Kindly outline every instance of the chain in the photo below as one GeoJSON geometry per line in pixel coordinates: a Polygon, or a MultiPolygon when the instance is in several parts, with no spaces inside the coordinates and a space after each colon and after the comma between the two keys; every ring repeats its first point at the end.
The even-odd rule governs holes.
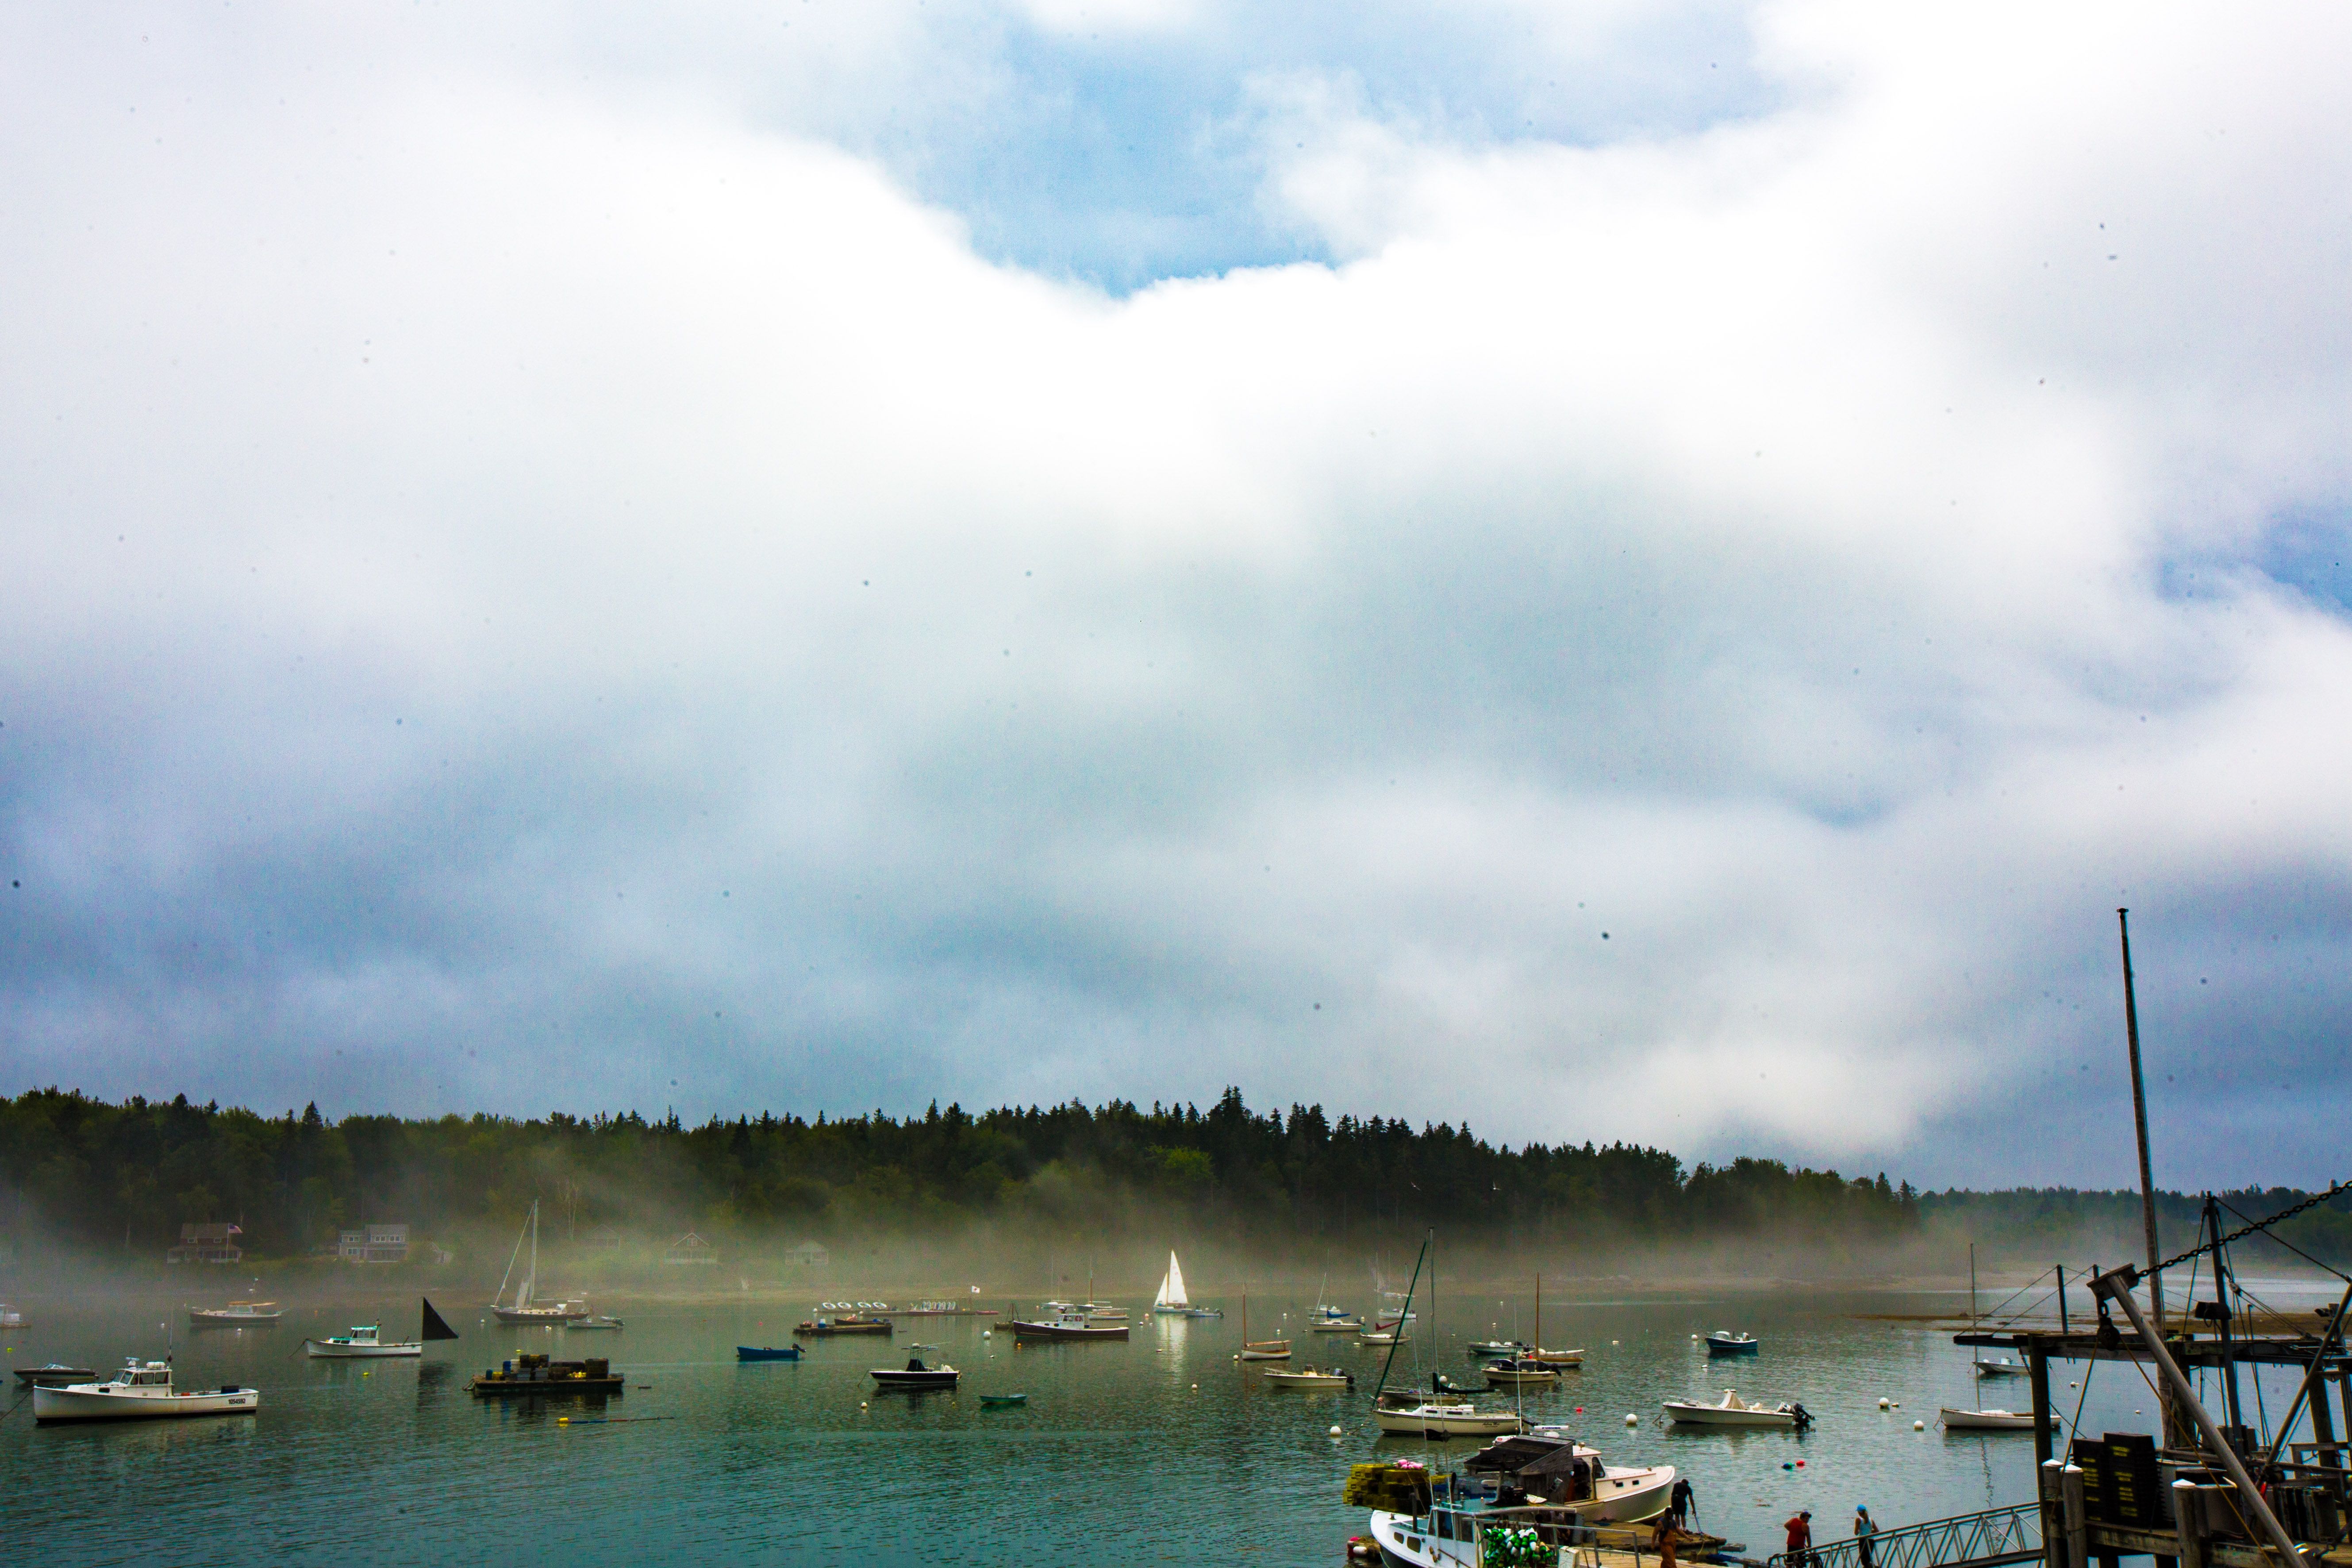
{"type": "Polygon", "coordinates": [[[2153,1273],[2169,1269],[2200,1255],[2280,1223],[2352,1189],[2352,1183],[2340,1182],[2332,1184],[2326,1190],[2263,1220],[2252,1222],[2212,1242],[2194,1247],[2143,1272],[2153,1273]]]}

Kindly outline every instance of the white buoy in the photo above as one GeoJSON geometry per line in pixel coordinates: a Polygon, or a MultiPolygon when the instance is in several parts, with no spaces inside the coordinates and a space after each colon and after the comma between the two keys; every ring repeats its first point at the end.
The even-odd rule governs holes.
{"type": "Polygon", "coordinates": [[[1339,1437],[1342,1436],[1342,1426],[1334,1424],[1329,1429],[1329,1435],[1333,1437],[1339,1437]]]}
{"type": "Polygon", "coordinates": [[[1612,1346],[1616,1346],[1621,1342],[1617,1340],[1612,1339],[1610,1342],[1612,1346]]]}
{"type": "Polygon", "coordinates": [[[1628,1427],[1637,1426],[1639,1423],[1639,1418],[1637,1415],[1630,1413],[1624,1417],[1624,1423],[1628,1427]]]}
{"type": "Polygon", "coordinates": [[[1925,1430],[1925,1425],[1924,1421],[1915,1420],[1914,1425],[1914,1428],[1915,1432],[1921,1432],[1925,1430]]]}
{"type": "Polygon", "coordinates": [[[1885,1397],[1882,1397],[1877,1401],[1878,1406],[1882,1411],[1890,1409],[1892,1405],[1891,1400],[1885,1397]]]}

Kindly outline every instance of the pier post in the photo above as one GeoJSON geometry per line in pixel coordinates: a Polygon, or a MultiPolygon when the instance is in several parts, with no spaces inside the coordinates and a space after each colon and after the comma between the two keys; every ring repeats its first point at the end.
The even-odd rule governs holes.
{"type": "Polygon", "coordinates": [[[2045,1466],[2053,1458],[2053,1442],[2049,1413],[2050,1400],[2047,1357],[2038,1349],[2029,1353],[2030,1395],[2033,1403],[2035,1455],[2037,1466],[2045,1466]]]}
{"type": "Polygon", "coordinates": [[[2063,1501],[2061,1461],[2053,1458],[2042,1461],[2037,1468],[2037,1489],[2040,1501],[2044,1564],[2048,1568],[2072,1568],[2067,1551],[2067,1536],[2063,1501]]]}
{"type": "Polygon", "coordinates": [[[2186,1479],[2176,1479],[2171,1489],[2175,1521],[2180,1546],[2179,1560],[2179,1568],[2208,1568],[2205,1523],[2200,1489],[2196,1484],[2186,1479]]]}
{"type": "Polygon", "coordinates": [[[2065,1560],[2066,1568],[2088,1568],[2088,1525],[2083,1468],[2067,1463],[2060,1470],[2065,1560]]]}

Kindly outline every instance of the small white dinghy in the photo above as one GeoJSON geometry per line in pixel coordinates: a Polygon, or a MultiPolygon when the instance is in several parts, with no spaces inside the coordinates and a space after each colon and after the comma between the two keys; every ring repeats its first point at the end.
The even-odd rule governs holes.
{"type": "Polygon", "coordinates": [[[1940,1414],[1941,1424],[1947,1430],[2032,1430],[2034,1426],[2034,1415],[1999,1409],[1970,1410],[1942,1407],[1940,1414]]]}
{"type": "Polygon", "coordinates": [[[1801,1405],[1791,1403],[1763,1405],[1744,1401],[1733,1389],[1725,1389],[1723,1400],[1713,1404],[1681,1400],[1663,1402],[1664,1416],[1674,1424],[1792,1429],[1810,1426],[1812,1420],[1801,1405]]]}
{"type": "Polygon", "coordinates": [[[1267,1370],[1261,1374],[1265,1381],[1277,1386],[1345,1390],[1352,1388],[1354,1381],[1352,1373],[1339,1368],[1321,1372],[1310,1366],[1293,1370],[1267,1370]]]}
{"type": "Polygon", "coordinates": [[[422,1356],[423,1342],[389,1342],[381,1341],[379,1325],[357,1325],[346,1333],[325,1340],[305,1339],[305,1352],[310,1357],[337,1359],[422,1356]]]}
{"type": "Polygon", "coordinates": [[[51,1386],[36,1384],[33,1397],[35,1420],[43,1424],[81,1421],[146,1419],[254,1414],[258,1410],[258,1391],[227,1384],[216,1390],[177,1392],[169,1362],[142,1362],[131,1356],[112,1381],[51,1386]]]}

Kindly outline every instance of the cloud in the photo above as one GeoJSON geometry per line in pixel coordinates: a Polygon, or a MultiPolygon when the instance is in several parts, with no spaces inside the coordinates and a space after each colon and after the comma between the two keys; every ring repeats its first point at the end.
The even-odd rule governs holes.
{"type": "Polygon", "coordinates": [[[1158,19],[1159,57],[1083,69],[1022,15],[809,7],[807,43],[715,7],[646,51],[597,11],[515,12],[466,36],[378,13],[121,22],[17,19],[0,193],[19,239],[0,260],[0,521],[13,586],[0,628],[1,1067],[20,1081],[362,1109],[863,1106],[1247,1091],[1536,1139],[1641,1138],[1696,1156],[1757,1149],[1949,1180],[2127,1180],[2111,910],[2135,906],[2164,1178],[2318,1180],[2342,1075],[2310,1059],[2344,1017],[2346,625],[2315,578],[2345,516],[2347,161],[2320,13],[2222,27],[2191,12],[1914,18],[1822,5],[1692,16],[1671,44],[1601,21],[1547,33],[1534,67],[1635,73],[1729,38],[1747,87],[1531,135],[1496,52],[1519,12],[1467,13],[1412,79],[1377,26],[1320,61],[1208,9],[1158,19]],[[1129,85],[1223,174],[1155,208],[1226,258],[1110,290],[983,239],[1074,121],[1021,110],[1041,81],[1109,128],[1129,85]],[[937,149],[1002,109],[1034,142],[991,175],[937,149]]]}

